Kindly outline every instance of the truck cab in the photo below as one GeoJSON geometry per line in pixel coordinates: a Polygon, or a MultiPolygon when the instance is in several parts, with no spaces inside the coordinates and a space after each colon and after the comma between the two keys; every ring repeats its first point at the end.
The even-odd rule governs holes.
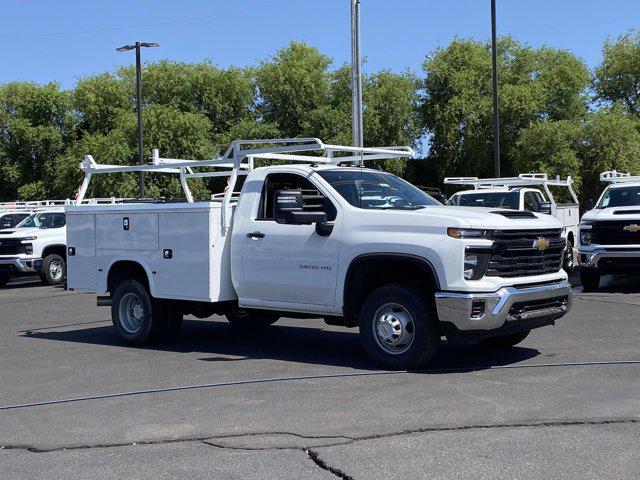
{"type": "Polygon", "coordinates": [[[579,202],[572,188],[573,181],[570,176],[565,180],[548,178],[547,174],[522,174],[517,177],[488,179],[479,179],[475,177],[457,177],[445,178],[444,183],[470,186],[474,189],[460,191],[451,196],[447,205],[470,207],[486,207],[503,208],[551,215],[557,218],[562,224],[562,234],[566,241],[567,245],[563,262],[564,268],[569,272],[574,269],[575,264],[579,219],[579,202]],[[564,187],[571,201],[567,203],[558,203],[549,187],[564,187]]]}
{"type": "Polygon", "coordinates": [[[629,275],[636,275],[640,266],[640,177],[635,177],[627,173],[614,171],[603,172],[600,176],[601,181],[608,183],[594,208],[583,215],[580,225],[579,255],[581,280],[585,290],[593,290],[599,287],[601,276],[606,274],[629,275]]]}
{"type": "Polygon", "coordinates": [[[405,147],[362,148],[327,145],[317,139],[236,140],[221,159],[194,161],[160,158],[156,151],[152,166],[103,166],[88,156],[82,164],[85,175],[79,201],[92,174],[141,170],[180,174],[187,203],[130,203],[118,205],[79,205],[67,207],[68,226],[69,290],[100,293],[99,304],[110,305],[115,329],[124,340],[135,345],[168,339],[179,331],[183,315],[192,314],[201,318],[223,313],[232,325],[244,328],[264,328],[283,316],[298,318],[322,317],[328,324],[359,328],[364,350],[375,363],[389,369],[422,368],[436,355],[441,338],[478,341],[488,348],[507,348],[523,340],[532,329],[550,325],[567,313],[571,305],[571,289],[561,265],[565,244],[560,223],[555,217],[526,211],[514,218],[513,211],[500,208],[455,208],[441,205],[418,188],[392,174],[364,167],[364,161],[412,156],[412,150],[405,147]],[[229,185],[223,195],[196,202],[188,189],[187,179],[205,176],[229,176],[229,185]],[[253,168],[254,158],[277,160],[285,164],[253,168]],[[246,176],[240,192],[234,191],[239,174],[246,176]]]}

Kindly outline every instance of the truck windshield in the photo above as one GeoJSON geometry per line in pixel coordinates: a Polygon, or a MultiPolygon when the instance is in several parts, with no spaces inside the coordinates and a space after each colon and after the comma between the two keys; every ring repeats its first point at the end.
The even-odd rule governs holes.
{"type": "Polygon", "coordinates": [[[512,209],[519,210],[519,192],[514,191],[512,192],[484,192],[457,194],[452,197],[449,201],[449,205],[459,206],[483,207],[512,209]]]}
{"type": "Polygon", "coordinates": [[[640,205],[640,186],[620,187],[607,189],[598,205],[599,209],[611,207],[634,206],[640,205]]]}
{"type": "Polygon", "coordinates": [[[66,218],[64,213],[59,212],[51,213],[53,212],[43,213],[32,214],[17,225],[16,228],[37,228],[41,229],[58,228],[65,226],[66,222],[66,218]]]}
{"type": "Polygon", "coordinates": [[[366,170],[357,171],[353,170],[342,169],[321,171],[317,173],[325,180],[347,201],[355,207],[366,209],[392,209],[415,210],[431,205],[441,205],[437,201],[413,185],[389,173],[366,170]]]}

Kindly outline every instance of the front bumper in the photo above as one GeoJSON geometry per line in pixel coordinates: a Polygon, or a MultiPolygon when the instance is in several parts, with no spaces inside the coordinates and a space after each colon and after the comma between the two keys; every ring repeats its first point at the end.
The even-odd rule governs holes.
{"type": "Polygon", "coordinates": [[[0,257],[0,273],[17,275],[24,274],[32,274],[38,272],[42,266],[42,258],[31,258],[9,257],[0,257]]]}
{"type": "Polygon", "coordinates": [[[640,259],[640,248],[612,248],[601,247],[590,250],[580,250],[579,255],[580,265],[584,267],[593,268],[597,268],[600,260],[605,259],[640,259]]]}
{"type": "Polygon", "coordinates": [[[571,286],[566,279],[558,282],[522,287],[505,287],[493,293],[479,293],[437,292],[435,296],[438,316],[444,330],[452,335],[457,332],[461,335],[466,334],[486,337],[504,331],[518,331],[550,324],[567,313],[571,307],[572,301],[571,286]]]}

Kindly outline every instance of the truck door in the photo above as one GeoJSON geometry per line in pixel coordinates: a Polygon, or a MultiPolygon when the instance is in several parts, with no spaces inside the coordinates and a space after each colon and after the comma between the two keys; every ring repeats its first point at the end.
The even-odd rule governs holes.
{"type": "Polygon", "coordinates": [[[291,173],[272,173],[266,177],[257,214],[248,219],[245,225],[245,234],[243,238],[243,271],[244,283],[255,299],[267,301],[321,305],[334,305],[337,278],[340,230],[340,219],[335,204],[316,185],[302,175],[291,173]],[[300,225],[276,223],[273,217],[273,200],[276,190],[299,190],[303,192],[303,210],[308,211],[324,211],[329,221],[334,223],[334,229],[329,236],[322,236],[316,233],[315,225],[300,225]]]}

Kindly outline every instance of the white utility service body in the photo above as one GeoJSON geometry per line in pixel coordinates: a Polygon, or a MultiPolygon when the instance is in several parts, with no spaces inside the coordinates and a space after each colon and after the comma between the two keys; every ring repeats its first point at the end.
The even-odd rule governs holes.
{"type": "Polygon", "coordinates": [[[580,218],[579,209],[579,201],[572,187],[574,181],[569,176],[565,181],[559,178],[549,179],[547,174],[543,173],[534,174],[521,174],[517,177],[482,179],[475,177],[453,177],[445,178],[444,183],[449,184],[473,186],[473,190],[465,190],[457,192],[449,199],[448,204],[454,206],[482,206],[485,202],[490,203],[493,197],[507,203],[503,207],[517,210],[551,214],[557,218],[562,225],[564,237],[569,247],[564,265],[570,269],[574,266],[574,253],[577,243],[580,218]],[[549,187],[558,187],[567,188],[572,203],[557,203],[549,187]],[[513,199],[507,198],[509,194],[513,195],[513,199]],[[533,188],[537,186],[542,188],[533,188]]]}
{"type": "Polygon", "coordinates": [[[511,213],[493,209],[455,209],[441,205],[410,184],[384,172],[339,164],[412,155],[411,149],[338,147],[324,144],[315,138],[233,142],[226,157],[215,161],[193,162],[159,158],[155,153],[153,164],[141,168],[98,165],[89,157],[82,163],[85,175],[142,169],[179,173],[183,181],[198,176],[232,176],[225,195],[206,202],[71,206],[67,208],[69,244],[69,289],[110,295],[115,326],[124,337],[138,343],[139,334],[131,333],[136,315],[145,323],[144,308],[129,307],[133,290],[122,296],[116,289],[132,275],[141,275],[151,297],[181,311],[202,316],[231,309],[235,323],[242,313],[324,317],[328,323],[371,329],[373,341],[364,334],[365,350],[380,364],[393,368],[409,368],[424,364],[433,354],[415,352],[414,343],[424,341],[421,308],[439,341],[439,337],[513,340],[534,328],[552,323],[570,309],[571,290],[561,266],[564,243],[559,222],[553,216],[530,214],[513,219],[511,213]],[[254,158],[285,160],[296,164],[253,168],[254,158]],[[232,192],[238,173],[247,175],[239,196],[232,192]],[[196,173],[195,167],[217,167],[225,170],[196,173]],[[276,147],[242,149],[242,147],[275,142],[276,147]],[[287,210],[285,202],[299,201],[300,209],[287,210]],[[378,297],[391,299],[374,310],[378,297]],[[304,154],[312,149],[325,153],[320,157],[304,154]],[[371,326],[367,322],[369,307],[373,308],[371,326]],[[125,317],[124,332],[117,321],[125,317]],[[398,195],[380,194],[392,190],[398,195]]]}
{"type": "Polygon", "coordinates": [[[580,272],[583,285],[586,289],[598,288],[601,275],[610,274],[637,274],[640,268],[640,176],[633,176],[613,170],[600,173],[600,180],[609,184],[604,190],[594,208],[583,215],[580,223],[579,250],[580,272]]]}

